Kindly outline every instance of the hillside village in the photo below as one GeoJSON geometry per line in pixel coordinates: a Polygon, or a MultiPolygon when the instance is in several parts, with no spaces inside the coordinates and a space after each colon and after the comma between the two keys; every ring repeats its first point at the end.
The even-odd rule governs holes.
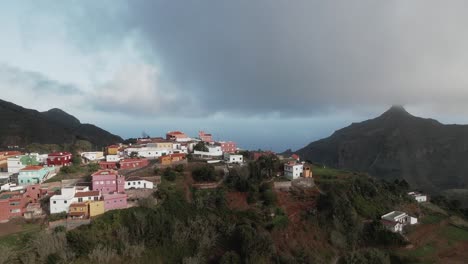
{"type": "MultiPolygon", "coordinates": [[[[268,151],[245,151],[232,141],[215,141],[211,134],[200,131],[197,137],[191,137],[180,131],[170,131],[163,137],[148,137],[136,139],[131,143],[117,143],[106,147],[101,151],[59,151],[48,153],[24,153],[14,150],[0,153],[1,182],[0,203],[0,222],[5,223],[22,219],[26,221],[39,221],[46,230],[52,231],[58,228],[73,230],[81,226],[91,224],[107,212],[157,204],[163,199],[162,194],[173,188],[183,191],[187,201],[197,204],[208,202],[201,195],[206,190],[210,196],[227,187],[230,191],[223,198],[231,210],[247,210],[259,200],[269,208],[276,205],[267,214],[272,220],[273,236],[288,236],[275,229],[290,223],[284,232],[302,225],[304,214],[316,215],[319,219],[326,216],[334,205],[321,206],[324,197],[328,197],[340,185],[328,185],[362,179],[345,172],[338,174],[333,170],[304,161],[297,154],[283,155],[268,151]],[[245,181],[244,170],[249,171],[250,177],[267,177],[259,181],[254,178],[245,181]],[[264,176],[255,176],[255,171],[264,176]]],[[[390,232],[402,235],[420,224],[422,213],[419,204],[429,203],[428,195],[406,189],[405,197],[390,198],[398,202],[383,202],[389,210],[374,209],[379,215],[357,208],[357,212],[369,220],[378,218],[381,226],[390,232]],[[402,207],[397,204],[403,201],[412,206],[402,207]]]]}

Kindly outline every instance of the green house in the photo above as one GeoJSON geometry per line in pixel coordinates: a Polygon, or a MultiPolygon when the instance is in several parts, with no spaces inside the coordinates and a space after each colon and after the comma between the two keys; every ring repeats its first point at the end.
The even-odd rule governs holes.
{"type": "Polygon", "coordinates": [[[42,183],[44,181],[54,173],[55,173],[55,167],[31,166],[27,166],[19,171],[18,180],[18,185],[29,185],[42,183]]]}

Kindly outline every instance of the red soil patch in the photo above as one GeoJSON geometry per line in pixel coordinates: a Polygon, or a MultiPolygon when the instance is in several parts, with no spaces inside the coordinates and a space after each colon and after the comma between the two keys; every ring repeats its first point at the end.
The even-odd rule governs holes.
{"type": "Polygon", "coordinates": [[[227,202],[229,208],[233,210],[245,210],[249,209],[249,206],[247,202],[247,193],[239,192],[229,192],[226,194],[226,198],[227,202]]]}
{"type": "Polygon", "coordinates": [[[319,194],[316,189],[299,195],[294,195],[289,192],[276,191],[278,201],[277,205],[284,210],[289,220],[288,226],[285,229],[273,230],[271,234],[276,248],[280,252],[291,252],[300,248],[306,248],[313,252],[323,252],[332,250],[327,241],[327,236],[320,228],[302,217],[302,214],[310,210],[314,210],[316,206],[316,200],[319,194]]]}
{"type": "Polygon", "coordinates": [[[316,204],[316,199],[319,193],[315,190],[306,193],[297,198],[293,196],[290,192],[276,191],[277,198],[278,202],[278,206],[284,210],[288,217],[290,223],[299,223],[301,220],[301,214],[315,208],[316,204]]]}
{"type": "Polygon", "coordinates": [[[448,221],[442,221],[442,222],[435,224],[423,224],[419,226],[407,236],[411,243],[417,246],[423,245],[430,241],[435,240],[433,239],[437,238],[437,233],[443,225],[446,225],[448,221]]]}
{"type": "Polygon", "coordinates": [[[22,227],[21,224],[15,223],[13,219],[12,221],[5,223],[1,223],[0,226],[0,236],[3,236],[15,233],[22,231],[22,227]]]}
{"type": "Polygon", "coordinates": [[[468,241],[464,241],[456,244],[455,246],[441,252],[438,255],[441,261],[441,263],[467,263],[468,257],[468,241]]]}

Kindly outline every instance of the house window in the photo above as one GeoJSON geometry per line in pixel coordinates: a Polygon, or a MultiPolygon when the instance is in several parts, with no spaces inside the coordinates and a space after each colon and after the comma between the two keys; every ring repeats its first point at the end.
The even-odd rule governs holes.
{"type": "Polygon", "coordinates": [[[68,201],[64,200],[64,204],[67,204],[67,202],[68,201]]]}
{"type": "Polygon", "coordinates": [[[97,201],[98,201],[98,197],[94,197],[94,200],[97,201]]]}
{"type": "Polygon", "coordinates": [[[83,202],[83,198],[78,198],[78,202],[83,202]]]}
{"type": "Polygon", "coordinates": [[[53,204],[56,204],[56,201],[53,201],[53,204]]]}
{"type": "Polygon", "coordinates": [[[133,182],[133,185],[136,185],[136,182],[133,182]]]}

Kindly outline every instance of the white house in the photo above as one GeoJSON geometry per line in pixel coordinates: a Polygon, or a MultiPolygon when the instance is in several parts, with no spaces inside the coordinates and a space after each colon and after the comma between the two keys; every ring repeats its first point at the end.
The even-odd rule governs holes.
{"type": "Polygon", "coordinates": [[[195,150],[194,153],[196,155],[212,157],[219,157],[223,156],[223,154],[221,146],[206,146],[208,150],[209,151],[199,151],[195,150]]]}
{"type": "Polygon", "coordinates": [[[84,158],[90,161],[94,161],[103,159],[104,158],[104,154],[101,150],[100,152],[82,152],[81,155],[84,158]]]}
{"type": "Polygon", "coordinates": [[[106,161],[109,162],[116,162],[120,161],[120,156],[118,155],[107,155],[106,157],[106,161]]]}
{"type": "Polygon", "coordinates": [[[77,192],[88,192],[89,188],[87,187],[83,188],[69,187],[65,187],[61,189],[61,194],[59,195],[55,195],[50,198],[50,212],[51,214],[64,212],[68,212],[70,204],[74,202],[77,202],[79,197],[76,197],[76,199],[74,199],[77,192]]]}
{"type": "Polygon", "coordinates": [[[302,176],[303,170],[303,164],[301,163],[293,162],[289,162],[284,164],[284,175],[291,180],[296,179],[302,176]]]}
{"type": "Polygon", "coordinates": [[[26,167],[26,165],[23,165],[21,161],[21,156],[17,156],[15,157],[11,157],[7,159],[7,165],[9,174],[10,173],[17,173],[22,169],[26,167]]]}
{"type": "Polygon", "coordinates": [[[17,186],[16,184],[12,183],[5,183],[7,184],[3,184],[0,188],[1,191],[15,191],[24,189],[24,186],[17,186]]]}
{"type": "Polygon", "coordinates": [[[410,225],[417,224],[418,220],[417,218],[409,216],[407,213],[399,211],[393,211],[391,212],[386,214],[381,217],[383,225],[393,232],[400,232],[402,231],[404,226],[410,224],[410,225]]]}
{"type": "Polygon", "coordinates": [[[153,182],[145,180],[139,177],[131,177],[127,179],[125,183],[125,189],[153,189],[154,187],[154,186],[153,182]]]}
{"type": "Polygon", "coordinates": [[[224,153],[224,160],[228,163],[239,163],[237,164],[243,163],[243,156],[241,155],[234,154],[228,153],[224,153]]]}
{"type": "Polygon", "coordinates": [[[74,195],[73,200],[72,198],[72,203],[78,203],[90,201],[98,201],[100,197],[101,196],[100,191],[91,191],[87,190],[89,191],[77,191],[74,195]]]}
{"type": "Polygon", "coordinates": [[[407,194],[411,196],[419,203],[428,201],[427,200],[427,195],[422,194],[417,192],[410,192],[407,194]]]}
{"type": "Polygon", "coordinates": [[[168,149],[150,148],[141,148],[138,152],[138,156],[148,158],[158,158],[165,155],[168,155],[173,153],[172,149],[168,149]]]}

